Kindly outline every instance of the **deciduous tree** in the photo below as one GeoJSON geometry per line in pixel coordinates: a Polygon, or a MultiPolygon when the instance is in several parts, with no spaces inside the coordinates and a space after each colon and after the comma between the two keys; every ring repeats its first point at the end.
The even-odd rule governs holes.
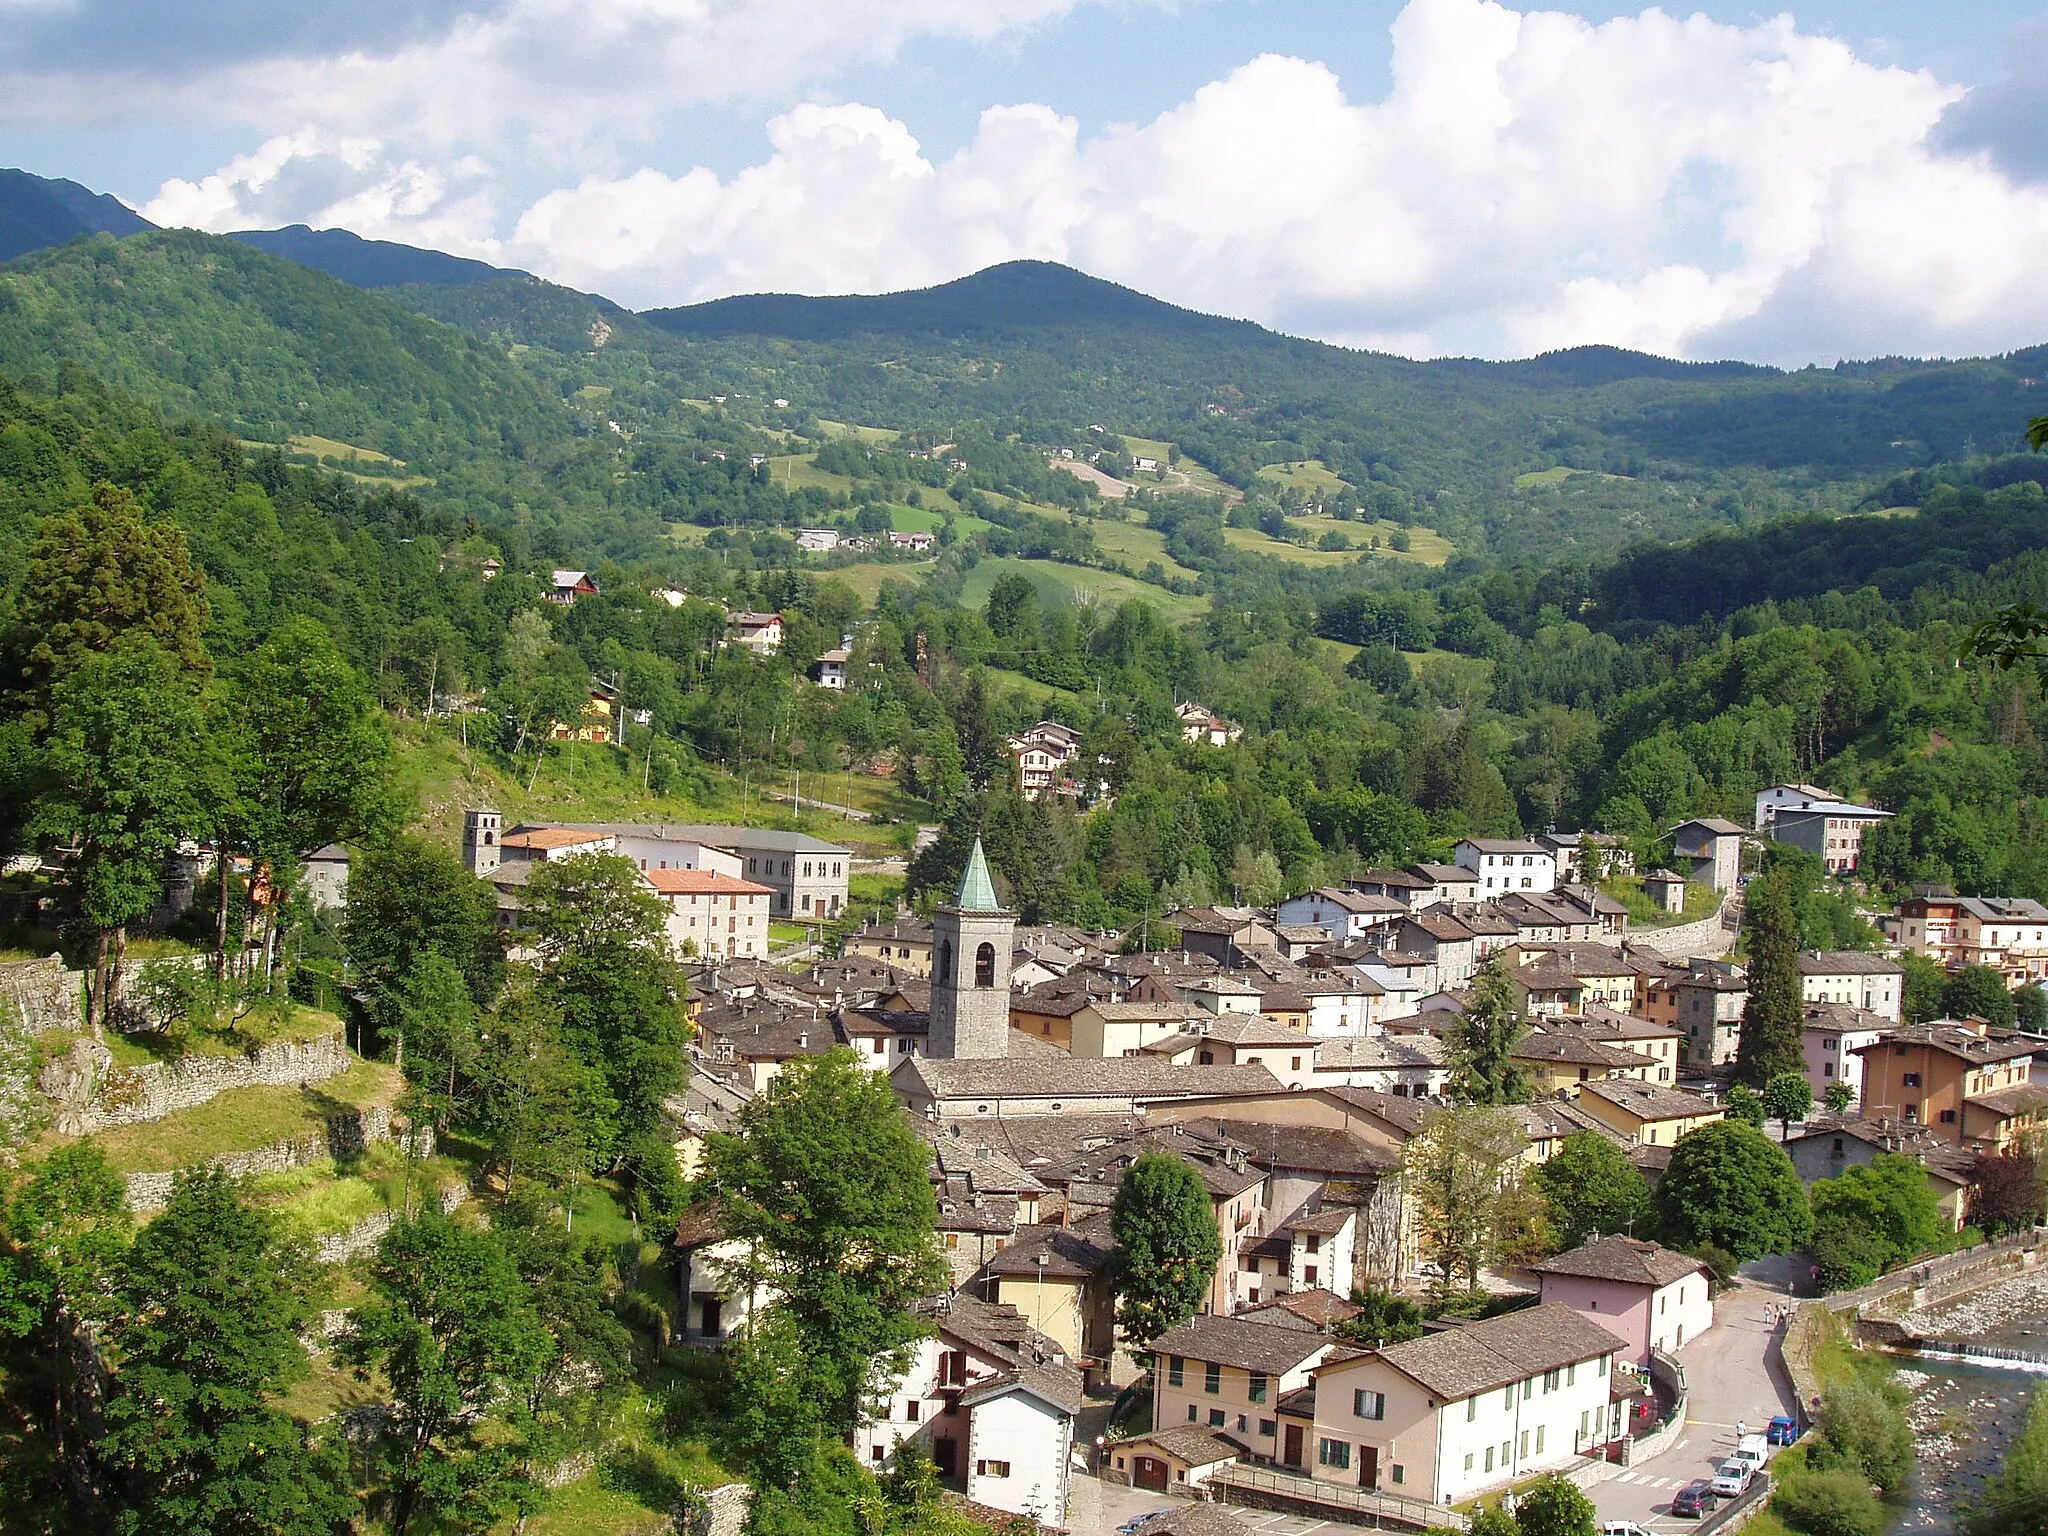
{"type": "Polygon", "coordinates": [[[1492,1255],[1503,1192],[1527,1141],[1513,1119],[1498,1108],[1470,1106],[1427,1110],[1403,1151],[1403,1183],[1414,1200],[1420,1244],[1437,1271],[1431,1287],[1440,1296],[1477,1286],[1479,1272],[1492,1255]]]}
{"type": "Polygon", "coordinates": [[[1781,1122],[1781,1141],[1788,1137],[1790,1123],[1795,1120],[1803,1120],[1813,1107],[1813,1095],[1811,1087],[1802,1070],[1775,1074],[1764,1087],[1760,1097],[1765,1116],[1781,1122]]]}
{"type": "Polygon", "coordinates": [[[2012,995],[2002,974],[1990,966],[1966,965],[1959,968],[1948,981],[1943,993],[1943,1011],[1947,1017],[1958,1019],[1981,1016],[1996,1027],[2009,1028],[2015,1020],[2016,1008],[2012,995]]]}
{"type": "Polygon", "coordinates": [[[925,1327],[912,1312],[913,1303],[946,1287],[945,1270],[932,1235],[937,1212],[928,1174],[930,1151],[905,1123],[886,1081],[860,1066],[849,1051],[839,1050],[791,1063],[740,1112],[737,1133],[711,1137],[707,1151],[708,1190],[723,1203],[728,1234],[748,1246],[751,1271],[781,1296],[828,1431],[836,1437],[853,1427],[872,1373],[900,1362],[925,1327]]]}
{"type": "Polygon", "coordinates": [[[115,1474],[120,1497],[119,1529],[140,1536],[319,1536],[346,1528],[354,1511],[339,1460],[313,1442],[304,1427],[273,1405],[275,1395],[305,1375],[308,1359],[298,1331],[311,1314],[312,1267],[305,1249],[280,1235],[273,1217],[242,1202],[232,1180],[215,1169],[180,1175],[165,1211],[144,1228],[119,1266],[106,1337],[119,1364],[97,1454],[115,1474]]]}
{"type": "Polygon", "coordinates": [[[1728,1250],[1745,1262],[1768,1254],[1790,1252],[1808,1239],[1812,1227],[1807,1195],[1786,1153],[1755,1127],[1724,1120],[1696,1130],[1676,1143],[1670,1165],[1653,1196],[1653,1207],[1663,1240],[1684,1249],[1708,1242],[1728,1250]]]}
{"type": "Polygon", "coordinates": [[[1650,1212],[1650,1195],[1647,1181],[1621,1148],[1609,1138],[1588,1130],[1566,1137],[1554,1154],[1530,1173],[1530,1181],[1549,1203],[1553,1227],[1562,1246],[1570,1249],[1597,1235],[1634,1232],[1639,1226],[1647,1229],[1650,1212]]]}
{"type": "Polygon", "coordinates": [[[395,1536],[405,1536],[417,1519],[447,1518],[482,1527],[515,1502],[527,1480],[514,1410],[549,1359],[552,1344],[503,1239],[488,1229],[463,1228],[434,1210],[392,1229],[380,1243],[370,1270],[371,1300],[352,1311],[340,1350],[365,1378],[376,1370],[388,1385],[388,1408],[371,1447],[386,1520],[395,1536]]]}
{"type": "Polygon", "coordinates": [[[1191,1165],[1162,1151],[1145,1151],[1125,1170],[1113,1204],[1111,1228],[1115,1240],[1118,1322],[1127,1341],[1140,1348],[1197,1311],[1208,1294],[1221,1254],[1221,1241],[1209,1194],[1191,1165]]]}

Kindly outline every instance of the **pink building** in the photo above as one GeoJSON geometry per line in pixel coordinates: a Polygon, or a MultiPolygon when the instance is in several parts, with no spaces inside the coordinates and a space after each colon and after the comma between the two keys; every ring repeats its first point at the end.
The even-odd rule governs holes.
{"type": "Polygon", "coordinates": [[[1639,1365],[1647,1365],[1653,1349],[1670,1353],[1711,1328],[1713,1320],[1709,1269],[1698,1260],[1652,1242],[1620,1236],[1595,1237],[1578,1248],[1534,1266],[1541,1280],[1541,1302],[1561,1304],[1612,1331],[1623,1343],[1625,1355],[1639,1365]]]}

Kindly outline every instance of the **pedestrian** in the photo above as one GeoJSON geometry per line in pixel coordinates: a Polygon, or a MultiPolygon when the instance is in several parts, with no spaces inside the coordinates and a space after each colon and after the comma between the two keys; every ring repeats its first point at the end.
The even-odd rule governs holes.
{"type": "Polygon", "coordinates": [[[1735,1428],[1736,1437],[1739,1445],[1740,1441],[1747,1436],[1747,1427],[1745,1421],[1737,1421],[1735,1428]]]}

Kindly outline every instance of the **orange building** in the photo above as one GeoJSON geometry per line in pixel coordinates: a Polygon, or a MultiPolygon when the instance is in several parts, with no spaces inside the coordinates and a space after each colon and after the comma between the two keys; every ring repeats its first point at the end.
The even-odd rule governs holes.
{"type": "Polygon", "coordinates": [[[1862,1113],[1867,1116],[1895,1116],[1909,1124],[1925,1125],[1941,1138],[1962,1146],[1997,1149],[2041,1126],[2048,1090],[2031,1079],[2031,1060],[2044,1042],[2012,1031],[1994,1029],[1978,1018],[1896,1028],[1855,1051],[1863,1063],[1862,1113]]]}

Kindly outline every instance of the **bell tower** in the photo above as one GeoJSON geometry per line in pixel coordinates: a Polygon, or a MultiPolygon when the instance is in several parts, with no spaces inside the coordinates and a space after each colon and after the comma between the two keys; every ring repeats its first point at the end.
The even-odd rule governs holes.
{"type": "Polygon", "coordinates": [[[463,857],[465,865],[473,875],[488,879],[498,868],[501,861],[501,816],[496,810],[485,808],[465,810],[464,817],[463,857]]]}
{"type": "Polygon", "coordinates": [[[927,1054],[936,1059],[987,1059],[1007,1056],[1012,955],[1015,913],[999,907],[982,845],[977,837],[954,899],[935,912],[931,1003],[927,1054]]]}

